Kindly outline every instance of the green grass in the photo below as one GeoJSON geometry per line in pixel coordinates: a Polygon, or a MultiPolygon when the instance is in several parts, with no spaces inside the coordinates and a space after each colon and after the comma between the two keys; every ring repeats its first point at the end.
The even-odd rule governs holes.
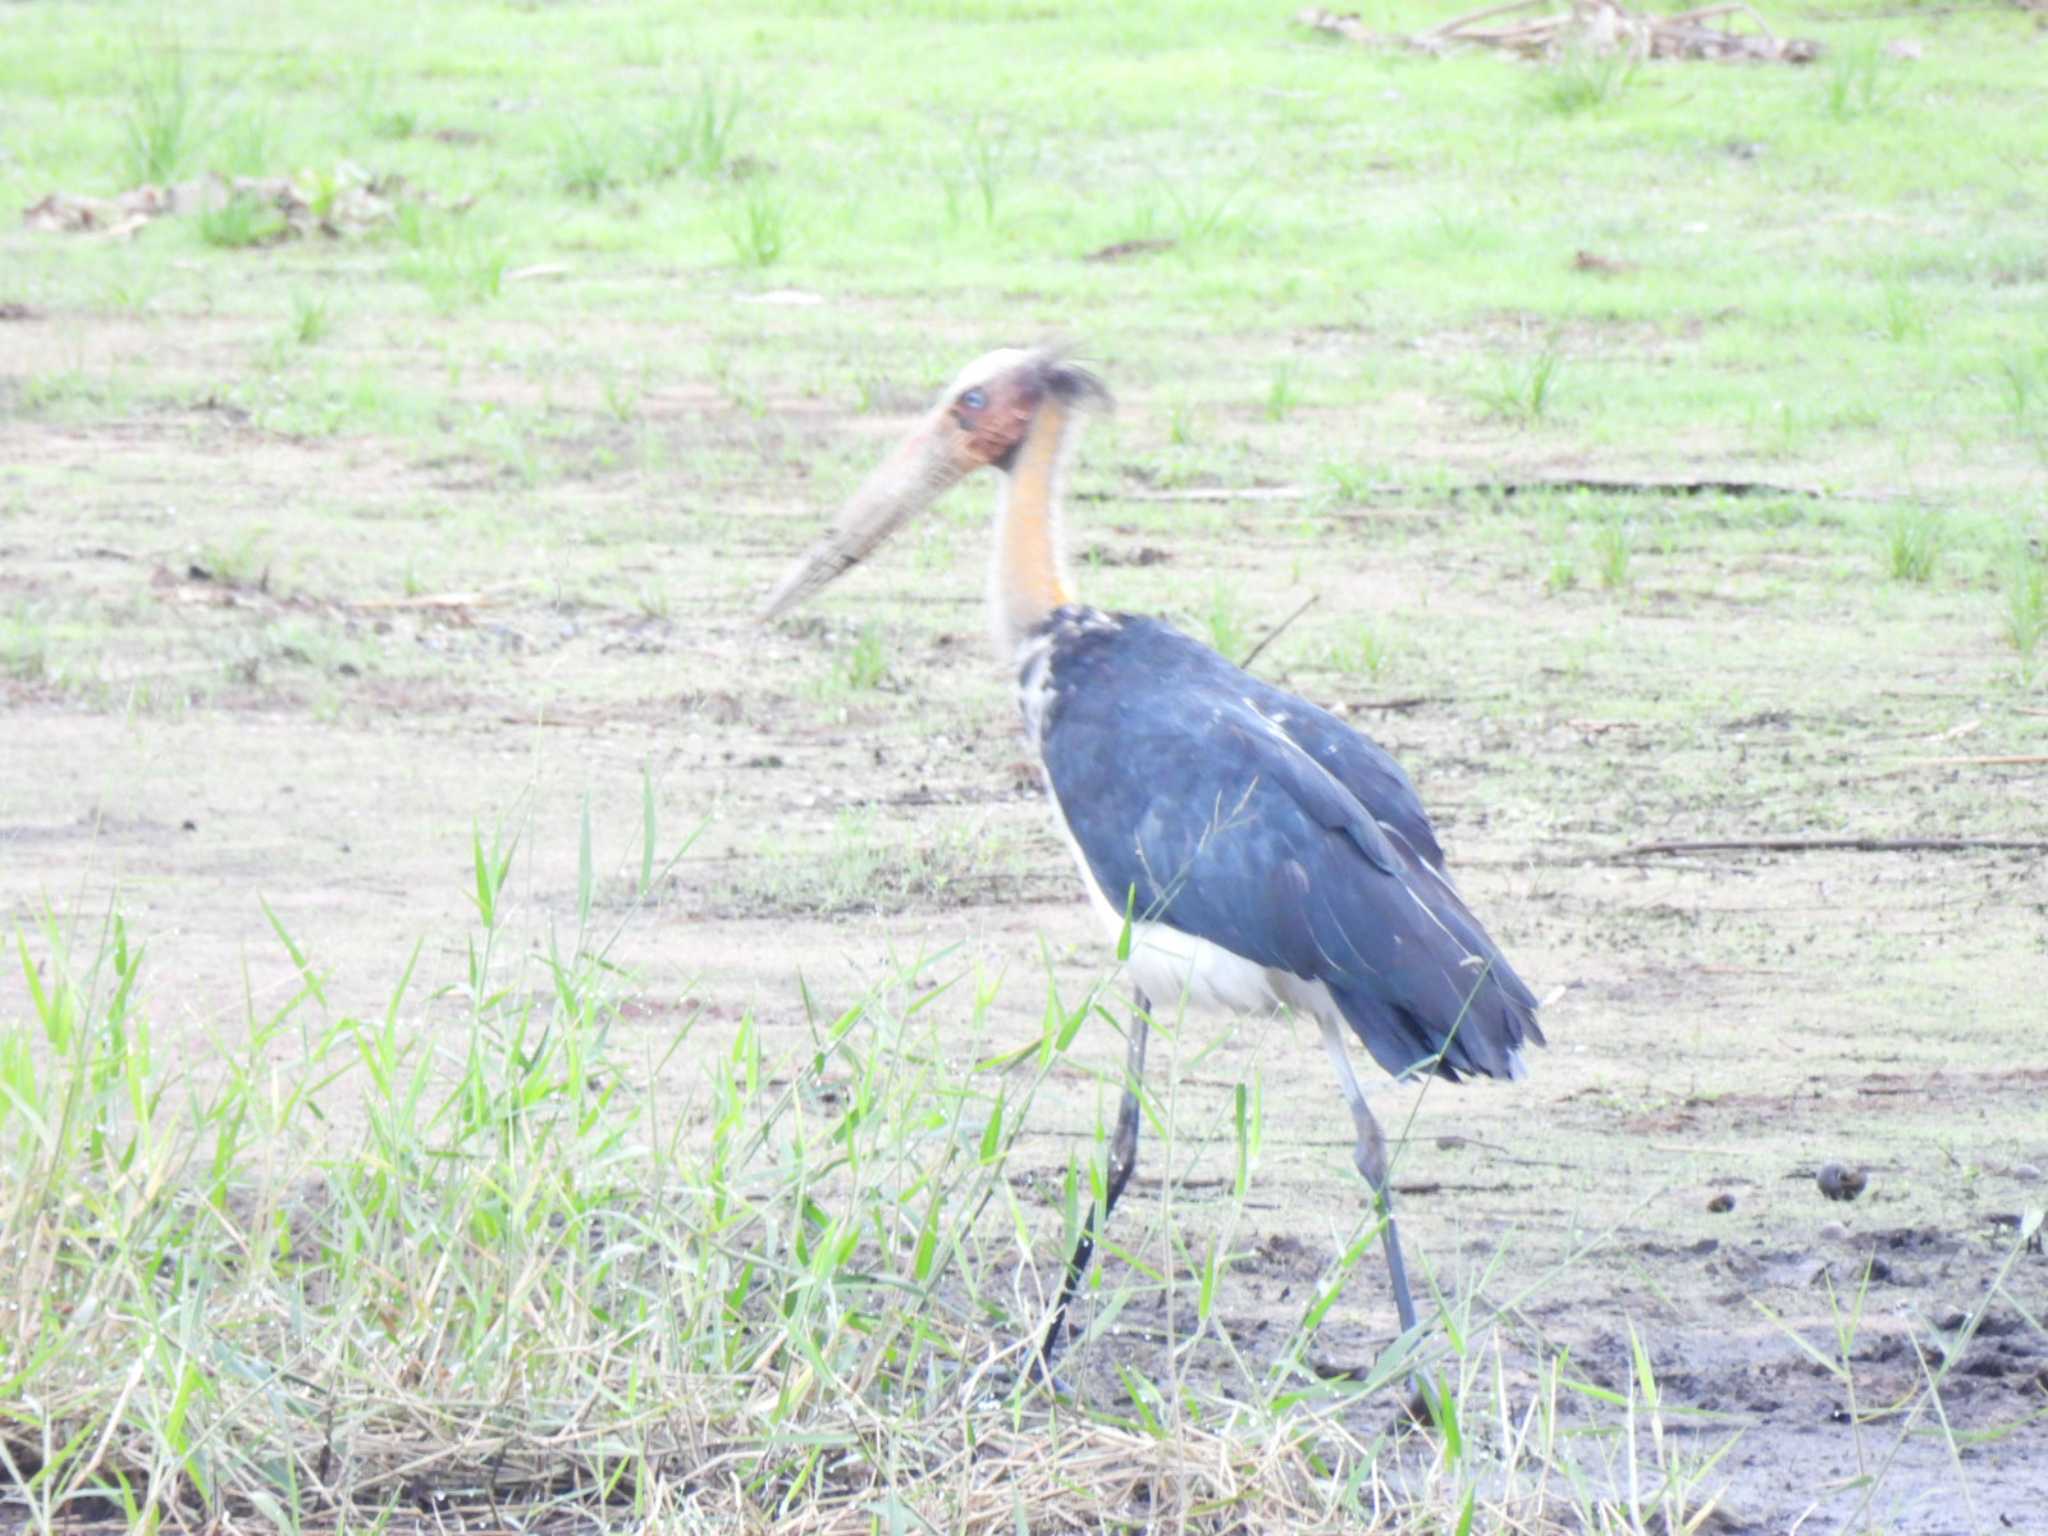
{"type": "Polygon", "coordinates": [[[327,338],[333,331],[333,317],[330,303],[318,295],[306,293],[295,293],[292,297],[292,313],[289,334],[300,346],[312,346],[327,338]]]}
{"type": "Polygon", "coordinates": [[[754,268],[767,268],[782,260],[788,249],[790,229],[785,202],[770,188],[761,186],[750,189],[734,206],[729,214],[728,233],[734,254],[742,266],[754,268]]]}
{"type": "Polygon", "coordinates": [[[1923,585],[1931,580],[1940,557],[1944,532],[1942,518],[1934,509],[1909,503],[1894,511],[1885,528],[1888,572],[1892,580],[1923,585]]]}
{"type": "Polygon", "coordinates": [[[2048,562],[2027,551],[2013,557],[2006,574],[2003,591],[2004,605],[2003,619],[2005,636],[2020,657],[2024,673],[2031,677],[2042,640],[2048,633],[2048,562]]]}
{"type": "Polygon", "coordinates": [[[563,128],[556,147],[557,174],[564,191],[575,197],[594,200],[620,184],[617,149],[605,136],[582,124],[571,123],[563,128]]]}
{"type": "Polygon", "coordinates": [[[1633,544],[1631,530],[1627,523],[1617,520],[1602,523],[1593,534],[1592,545],[1599,564],[1601,587],[1611,591],[1624,589],[1631,585],[1633,544]]]}
{"type": "Polygon", "coordinates": [[[1274,370],[1265,396],[1264,409],[1267,419],[1276,422],[1285,421],[1301,402],[1301,394],[1292,365],[1282,364],[1274,370]]]}
{"type": "Polygon", "coordinates": [[[1600,50],[1574,45],[1565,49],[1543,72],[1537,98],[1547,110],[1567,117],[1612,105],[1622,97],[1637,73],[1638,63],[1626,50],[1600,50]]]}
{"type": "Polygon", "coordinates": [[[739,84],[706,74],[687,101],[672,101],[657,114],[645,150],[645,171],[653,179],[687,170],[708,178],[726,173],[735,156],[735,130],[745,106],[745,95],[739,84]]]}
{"type": "Polygon", "coordinates": [[[275,242],[285,236],[286,224],[283,214],[263,197],[236,192],[219,207],[202,211],[198,217],[198,235],[205,244],[226,249],[238,249],[275,242]]]}
{"type": "Polygon", "coordinates": [[[1887,108],[1897,87],[1877,39],[1858,38],[1835,50],[1822,75],[1826,111],[1836,121],[1846,123],[1881,113],[1887,108]]]}
{"type": "Polygon", "coordinates": [[[1561,338],[1554,332],[1533,357],[1523,360],[1504,360],[1497,365],[1496,379],[1491,388],[1481,389],[1479,399],[1489,415],[1509,421],[1531,424],[1541,420],[1549,413],[1563,358],[1561,338]]]}
{"type": "Polygon", "coordinates": [[[840,669],[841,680],[848,689],[856,691],[872,690],[882,686],[888,676],[888,658],[885,632],[879,624],[871,622],[862,626],[852,645],[848,648],[840,669]]]}
{"type": "Polygon", "coordinates": [[[202,103],[198,100],[185,51],[175,45],[137,54],[119,119],[124,132],[124,185],[175,182],[195,160],[207,136],[202,103]]]}
{"type": "Polygon", "coordinates": [[[1241,658],[1249,651],[1253,639],[1249,616],[1240,591],[1227,580],[1220,578],[1210,585],[1201,615],[1203,638],[1219,653],[1234,660],[1241,658]]]}

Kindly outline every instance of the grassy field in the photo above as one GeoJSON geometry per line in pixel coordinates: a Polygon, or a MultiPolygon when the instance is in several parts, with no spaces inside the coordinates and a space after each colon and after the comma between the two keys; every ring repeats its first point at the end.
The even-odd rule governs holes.
{"type": "MultiPolygon", "coordinates": [[[[1809,67],[1421,55],[1353,47],[1290,22],[1291,5],[817,4],[40,4],[9,5],[0,37],[0,209],[197,182],[180,211],[120,233],[0,229],[0,1303],[0,1522],[23,1529],[1660,1532],[1954,1533],[2036,1528],[2048,1503],[2048,1265],[2042,1258],[2048,857],[2048,26],[2020,4],[1768,6],[1771,25],[1824,47],[1809,67]],[[1162,1019],[1141,1158],[1052,1396],[1016,1374],[1103,1165],[1128,1002],[1042,805],[981,613],[987,486],[973,488],[794,622],[763,630],[752,605],[937,386],[979,352],[1065,336],[1119,397],[1082,449],[1070,533],[1088,599],[1166,616],[1234,656],[1273,634],[1256,670],[1351,716],[1415,773],[1471,902],[1550,1006],[1527,1084],[1381,1087],[1427,1326],[1399,1341],[1339,1099],[1300,1020],[1162,1019]],[[1411,1368],[1442,1388],[1433,1423],[1399,1411],[1411,1368]],[[1868,1170],[1861,1201],[1822,1199],[1827,1163],[1868,1170]]],[[[1371,4],[1371,26],[1413,31],[1460,8],[1371,4]]]]}

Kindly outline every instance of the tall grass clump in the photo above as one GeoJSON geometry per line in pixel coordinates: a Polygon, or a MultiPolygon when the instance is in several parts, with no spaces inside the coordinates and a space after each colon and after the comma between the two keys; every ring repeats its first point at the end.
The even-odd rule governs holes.
{"type": "Polygon", "coordinates": [[[1534,356],[1520,363],[1504,360],[1497,366],[1495,380],[1491,387],[1482,387],[1478,392],[1480,403],[1488,415],[1501,419],[1530,425],[1544,418],[1550,411],[1563,358],[1562,337],[1554,331],[1534,356]]]}
{"type": "Polygon", "coordinates": [[[2004,583],[2003,625],[2006,638],[2020,656],[2024,675],[2031,678],[2042,641],[2048,634],[2048,563],[2023,550],[2014,556],[2004,583]]]}
{"type": "Polygon", "coordinates": [[[764,187],[754,189],[734,207],[728,215],[727,232],[736,257],[743,266],[765,268],[777,263],[786,253],[789,235],[785,205],[770,191],[764,187]]]}
{"type": "Polygon", "coordinates": [[[1568,116],[1586,112],[1618,100],[1630,85],[1639,66],[1636,58],[1627,50],[1601,49],[1575,44],[1565,47],[1543,69],[1536,99],[1549,111],[1568,116]]]}
{"type": "Polygon", "coordinates": [[[1828,115],[1841,123],[1880,113],[1890,102],[1896,87],[1888,71],[1877,39],[1860,38],[1833,49],[1828,69],[1823,78],[1823,102],[1828,115]]]}
{"type": "Polygon", "coordinates": [[[582,124],[571,122],[562,127],[555,144],[556,175],[561,188],[570,195],[594,201],[620,183],[616,149],[607,136],[582,124]]]}
{"type": "Polygon", "coordinates": [[[1939,560],[1944,540],[1944,528],[1940,513],[1920,504],[1905,504],[1895,511],[1886,526],[1886,550],[1889,575],[1893,581],[1923,585],[1931,580],[1939,560]]]}
{"type": "Polygon", "coordinates": [[[479,230],[448,221],[419,219],[396,224],[397,237],[410,248],[397,265],[401,274],[420,285],[436,310],[446,313],[501,297],[510,256],[504,246],[479,230]]]}
{"type": "Polygon", "coordinates": [[[202,110],[183,48],[172,46],[139,56],[128,90],[122,116],[125,173],[130,184],[172,182],[192,163],[205,136],[202,110]]]}
{"type": "Polygon", "coordinates": [[[700,77],[693,95],[671,99],[656,118],[645,142],[642,167],[649,179],[661,179],[686,170],[709,178],[724,173],[733,161],[734,131],[746,103],[742,87],[709,74],[700,77]]]}
{"type": "Polygon", "coordinates": [[[198,221],[198,232],[203,244],[226,249],[237,249],[276,243],[287,235],[287,223],[281,211],[266,198],[238,191],[219,207],[201,211],[198,221]]]}

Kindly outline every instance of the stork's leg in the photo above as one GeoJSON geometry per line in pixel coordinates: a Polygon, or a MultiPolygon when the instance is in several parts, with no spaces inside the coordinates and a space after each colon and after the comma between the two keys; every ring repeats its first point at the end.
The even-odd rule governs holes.
{"type": "Polygon", "coordinates": [[[1356,1136],[1354,1162],[1372,1190],[1377,1211],[1384,1222],[1382,1234],[1398,1316],[1404,1333],[1415,1328],[1417,1320],[1391,1205],[1391,1192],[1386,1141],[1371,1111],[1351,1063],[1344,1027],[1339,1020],[1321,1020],[1324,1044],[1336,1071],[1339,1086],[1352,1113],[1356,1136]]]}
{"type": "Polygon", "coordinates": [[[1063,1330],[1067,1309],[1078,1292],[1093,1256],[1096,1241],[1135,1168],[1142,1110],[1140,1100],[1144,1070],[1150,1003],[1142,992],[1134,994],[1135,1006],[1127,1039],[1124,1085],[1109,1157],[1104,1198],[1091,1212],[1080,1232],[1068,1263],[1060,1293],[1039,1348],[1036,1366],[1047,1374],[1063,1330]]]}

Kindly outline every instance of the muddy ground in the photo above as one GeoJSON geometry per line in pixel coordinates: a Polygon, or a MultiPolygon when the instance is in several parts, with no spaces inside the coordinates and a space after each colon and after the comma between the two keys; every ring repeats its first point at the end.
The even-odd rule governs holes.
{"type": "MultiPolygon", "coordinates": [[[[2011,683],[1981,584],[1885,582],[1868,499],[1642,497],[1627,582],[1601,585],[1569,502],[1543,508],[1418,488],[1373,500],[1151,501],[1132,449],[1166,414],[1144,388],[1125,392],[1116,438],[1084,455],[1072,533],[1087,594],[1207,629],[1220,603],[1255,637],[1313,592],[1318,601],[1259,662],[1264,673],[1349,713],[1412,769],[1472,903],[1550,1006],[1526,1084],[1382,1089],[1382,1117],[1402,1129],[1398,1181],[1411,1259],[1454,1299],[1519,1302],[1502,1351],[1517,1382],[1562,1348],[1577,1378],[1626,1387],[1632,1326],[1655,1363],[1675,1433],[1700,1457],[1724,1443],[1725,1530],[2048,1530],[2048,1259],[2022,1253],[2000,1298],[1933,1402],[1925,1374],[2013,1248],[2019,1214],[2048,1200],[2042,993],[2048,978],[2048,861],[2039,850],[1625,853],[1650,840],[1837,836],[2026,839],[2047,835],[2048,771],[1972,760],[2042,751],[2045,696],[2011,683]],[[1836,1319],[1869,1271],[1851,1358],[1858,1408],[1914,1403],[1913,1413],[1851,1426],[1847,1389],[1788,1335],[1833,1356],[1836,1319]],[[1869,1170],[1860,1200],[1824,1200],[1815,1173],[1830,1162],[1869,1170]],[[1362,621],[1386,653],[1377,676],[1348,645],[1362,621]],[[1579,580],[1549,581],[1560,544],[1577,540],[1579,580]]],[[[694,1011],[702,1050],[751,1009],[773,1054],[807,1040],[801,986],[830,1014],[914,958],[1003,982],[986,1038],[959,1041],[959,1064],[1037,1037],[1047,975],[1076,997],[1109,963],[1028,771],[979,608],[986,485],[957,492],[942,520],[784,628],[757,629],[749,603],[897,421],[770,397],[755,412],[681,394],[647,399],[643,427],[683,446],[663,467],[581,472],[570,448],[538,478],[368,440],[278,437],[203,402],[95,419],[48,412],[0,418],[0,612],[10,619],[0,718],[0,912],[30,933],[49,915],[86,945],[110,909],[144,939],[158,1037],[202,1067],[211,1042],[296,985],[259,897],[328,973],[336,1010],[379,1008],[418,938],[443,972],[460,970],[472,826],[522,834],[514,885],[530,934],[573,921],[583,797],[609,890],[625,890],[638,856],[643,768],[655,784],[665,847],[705,824],[651,909],[630,915],[613,954],[633,975],[627,1018],[648,1057],[694,1011]],[[880,676],[849,678],[847,656],[872,624],[880,676]],[[690,468],[689,444],[717,444],[721,469],[690,468]]],[[[1227,1215],[1232,1090],[1263,1083],[1265,1144],[1219,1315],[1249,1361],[1292,1326],[1358,1211],[1347,1126],[1312,1033],[1296,1020],[1188,1020],[1154,1062],[1176,1144],[1149,1139],[1114,1238],[1146,1263],[1167,1264],[1162,1176],[1183,1243],[1227,1215]]],[[[1048,1188],[1113,1106],[1119,1042],[1098,1026],[1036,1114],[1021,1160],[1048,1188]]],[[[1068,1366],[1082,1392],[1114,1403],[1118,1358],[1164,1373],[1157,1333],[1182,1294],[1142,1294],[1068,1366]]],[[[1364,1264],[1310,1356],[1330,1372],[1366,1364],[1394,1327],[1381,1269],[1364,1264]]],[[[73,317],[4,327],[14,374],[125,339],[73,317]]],[[[1517,477],[1573,475],[1588,465],[1481,431],[1443,456],[1517,477]]],[[[594,414],[574,439],[595,455],[609,432],[594,414]]],[[[0,1013],[23,1010],[15,975],[0,981],[0,1013]]],[[[1184,1368],[1228,1375],[1206,1344],[1184,1368]]]]}

